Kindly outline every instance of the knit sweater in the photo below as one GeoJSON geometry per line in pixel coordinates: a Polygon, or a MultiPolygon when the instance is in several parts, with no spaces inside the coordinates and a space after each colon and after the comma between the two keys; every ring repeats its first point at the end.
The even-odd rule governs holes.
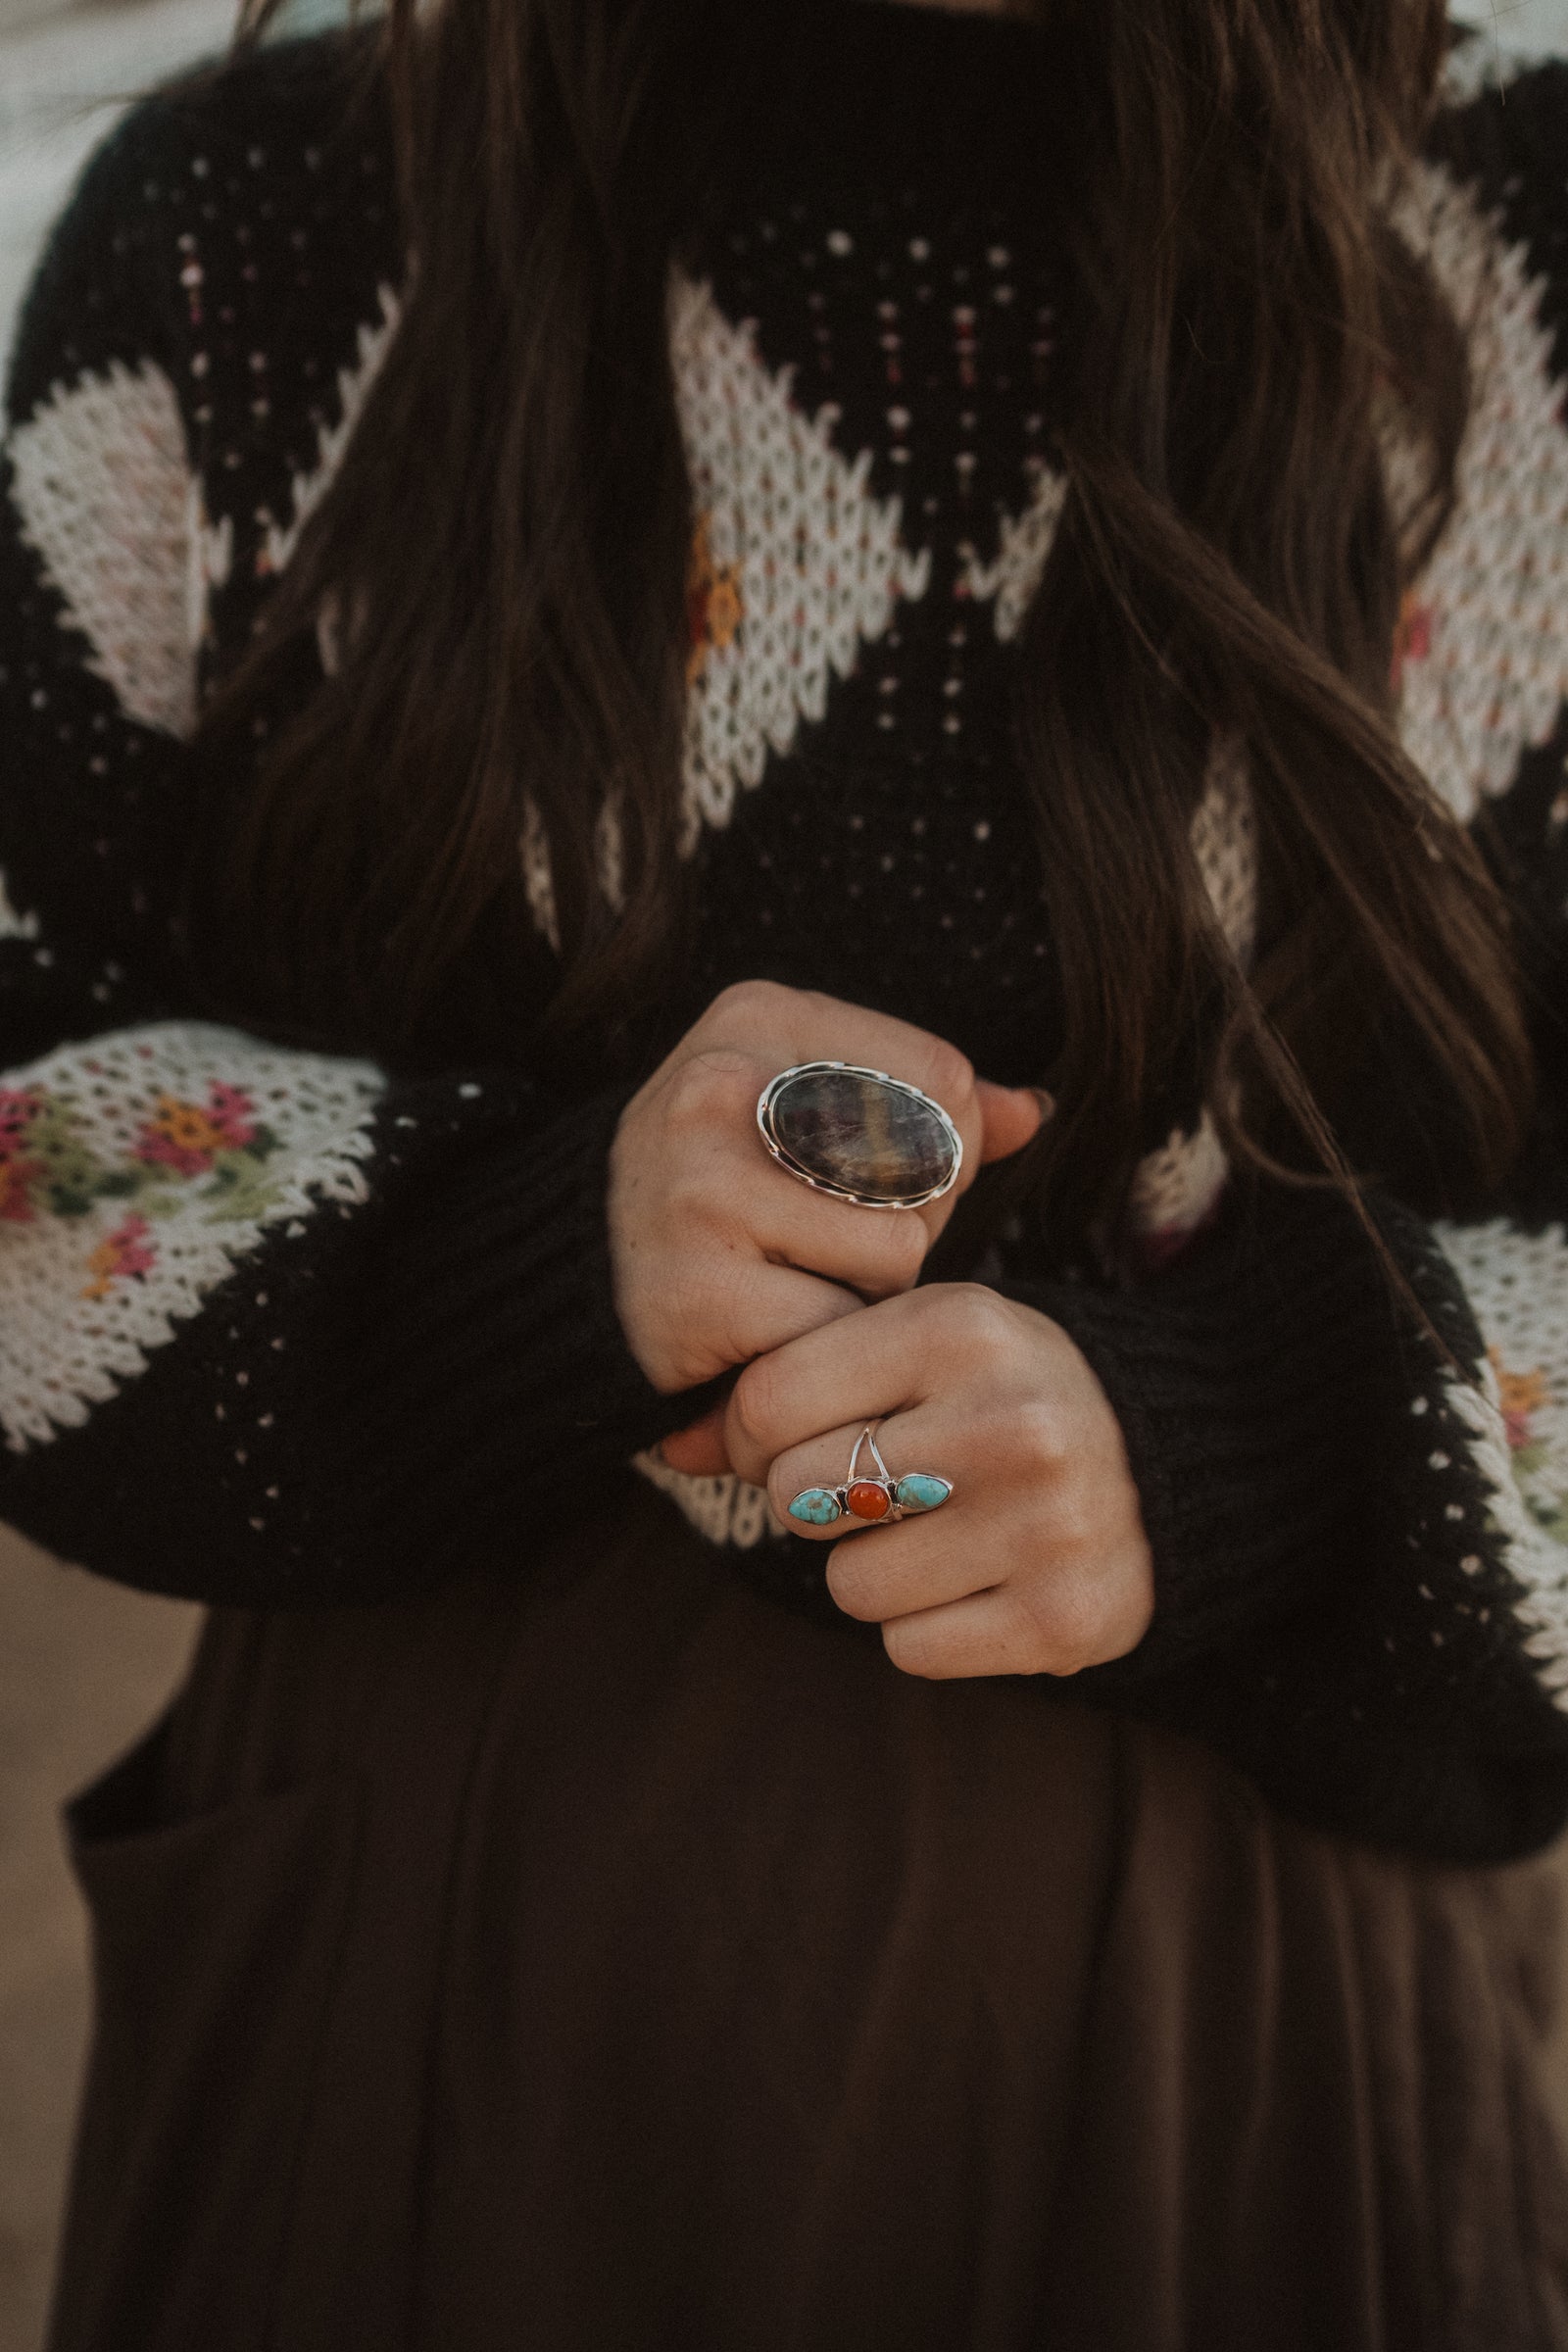
{"type": "MultiPolygon", "coordinates": [[[[668,1472],[650,1449],[702,1401],[653,1392],[615,1316],[606,1220],[607,1152],[629,1087],[588,1067],[575,1092],[479,1054],[434,1072],[333,1048],[306,1051],[209,1012],[185,963],[180,895],[202,698],[241,646],[337,466],[397,327],[406,271],[385,124],[344,110],[343,35],[277,49],[136,111],[91,163],[32,285],[12,365],[0,507],[0,1514],[66,1556],[143,1588],[249,1607],[372,1601],[478,1565],[525,1577],[560,1513],[647,1478],[758,1588],[829,1618],[821,1550],[782,1531],[759,1489],[668,1472]]],[[[672,1040],[725,982],[758,974],[884,1008],[949,1037],[1000,1081],[1040,1078],[1059,1036],[1059,994],[1010,717],[1017,637],[1065,498],[1051,453],[1058,254],[1015,121],[1045,54],[1026,26],[847,0],[807,107],[789,105],[670,285],[671,357],[696,511],[681,853],[695,867],[698,942],[663,1013],[672,1040]]],[[[1017,1221],[974,1273],[1062,1324],[1101,1379],[1123,1428],[1156,1569],[1154,1625],[1131,1658],[1079,1678],[1072,1692],[1202,1738],[1307,1822],[1461,1862],[1515,1855],[1552,1837],[1568,1812],[1568,1174],[1561,1145],[1568,1062],[1543,1028],[1543,1134],[1516,1188],[1474,1223],[1434,1228],[1392,1200],[1375,1213],[1451,1363],[1397,1301],[1357,1222],[1332,1195],[1234,1194],[1201,1095],[1172,1110],[1127,1202],[1142,1278],[1057,1265],[1017,1221]]],[[[1568,360],[1568,73],[1544,68],[1450,115],[1400,223],[1432,261],[1469,334],[1476,390],[1453,516],[1406,605],[1399,649],[1403,739],[1440,798],[1485,832],[1524,913],[1539,1001],[1562,1006],[1568,890],[1568,435],[1559,412],[1568,360]]],[[[1244,762],[1216,752],[1194,841],[1220,921],[1244,958],[1252,940],[1256,853],[1244,762]]],[[[520,850],[534,923],[555,941],[549,844],[525,798],[520,850]]],[[[619,901],[614,801],[599,811],[600,888],[619,901]]]]}

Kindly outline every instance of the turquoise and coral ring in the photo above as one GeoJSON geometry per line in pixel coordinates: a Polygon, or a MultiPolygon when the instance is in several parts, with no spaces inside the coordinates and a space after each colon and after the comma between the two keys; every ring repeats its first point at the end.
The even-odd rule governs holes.
{"type": "Polygon", "coordinates": [[[877,1446],[872,1426],[867,1424],[856,1442],[846,1482],[837,1488],[809,1487],[797,1494],[788,1506],[788,1515],[805,1525],[823,1528],[845,1517],[864,1525],[885,1523],[938,1509],[953,1494],[952,1482],[930,1473],[910,1472],[894,1481],[877,1446]],[[856,1476],[860,1450],[867,1443],[881,1476],[876,1479],[856,1476]]]}

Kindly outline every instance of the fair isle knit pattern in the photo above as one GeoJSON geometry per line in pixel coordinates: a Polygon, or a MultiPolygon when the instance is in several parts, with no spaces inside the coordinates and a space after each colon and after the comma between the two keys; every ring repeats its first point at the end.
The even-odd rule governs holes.
{"type": "MultiPolygon", "coordinates": [[[[332,39],[263,55],[204,88],[142,108],[93,166],[45,261],[18,343],[0,485],[0,1512],[54,1548],[133,1583],[254,1606],[375,1597],[488,1559],[513,1575],[553,1495],[623,1492],[631,1464],[760,1591],[832,1621],[820,1550],[783,1533],[759,1489],[671,1473],[653,1448],[711,1399],[654,1396],[615,1317],[605,1212],[606,1155],[628,1089],[588,1069],[568,1096],[515,1065],[382,1068],[325,1032],[307,1047],[212,1020],[183,959],[182,853],[205,777],[188,745],[210,684],[234,660],[360,426],[409,288],[384,123],[348,116],[332,39]]],[[[981,122],[1027,78],[1028,28],[846,2],[842,84],[828,109],[780,115],[671,277],[669,348],[693,495],[682,844],[698,893],[696,939],[664,1020],[670,1044],[724,983],[758,973],[877,1006],[943,1033],[1004,1083],[1046,1076],[1060,1015],[1038,859],[1009,720],[1020,635],[1068,496],[1052,449],[1060,256],[1004,131],[990,175],[950,136],[955,107],[981,122]]],[[[1401,1322],[1355,1220],[1327,1197],[1233,1205],[1216,1121],[1199,1092],[1152,1105],[1126,1218],[1130,1282],[1062,1261],[1019,1219],[973,1273],[1058,1321],[1088,1356],[1121,1419],[1154,1554],[1159,1609],[1141,1650],[1078,1688],[1211,1740],[1302,1817],[1461,1860],[1527,1850],[1568,1813],[1568,1180],[1531,1223],[1509,1205],[1439,1236],[1390,1201],[1378,1221],[1463,1377],[1401,1322]]],[[[1477,381],[1456,514],[1407,602],[1398,648],[1405,741],[1454,813],[1494,810],[1507,855],[1559,927],[1568,891],[1565,356],[1552,255],[1568,240],[1568,195],[1506,144],[1568,117],[1568,91],[1544,74],[1462,117],[1401,217],[1465,320],[1477,381]]],[[[1192,843],[1218,928],[1244,965],[1255,948],[1259,847],[1243,745],[1217,742],[1192,843]]],[[[549,839],[521,778],[519,881],[541,939],[558,937],[549,839]]],[[[625,888],[614,793],[594,812],[597,878],[612,910],[625,888]]],[[[333,669],[344,619],[325,611],[317,650],[333,669]]]]}

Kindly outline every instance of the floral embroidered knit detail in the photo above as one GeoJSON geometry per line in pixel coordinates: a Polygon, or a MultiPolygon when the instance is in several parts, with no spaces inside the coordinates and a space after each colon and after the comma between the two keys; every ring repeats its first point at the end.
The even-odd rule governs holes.
{"type": "Polygon", "coordinates": [[[270,1051],[235,1033],[187,1025],[123,1032],[87,1049],[70,1049],[13,1076],[0,1095],[0,1262],[8,1308],[0,1334],[0,1427],[14,1451],[84,1422],[90,1409],[145,1369],[148,1350],[166,1345],[272,1224],[314,1214],[323,1201],[363,1202],[371,1116],[385,1083],[369,1065],[270,1051]]]}
{"type": "Polygon", "coordinates": [[[1560,1225],[1530,1234],[1499,1220],[1480,1227],[1439,1227],[1439,1239],[1462,1282],[1487,1345],[1494,1399],[1510,1458],[1511,1475],[1536,1522],[1548,1535],[1568,1547],[1568,1242],[1560,1225]]]}

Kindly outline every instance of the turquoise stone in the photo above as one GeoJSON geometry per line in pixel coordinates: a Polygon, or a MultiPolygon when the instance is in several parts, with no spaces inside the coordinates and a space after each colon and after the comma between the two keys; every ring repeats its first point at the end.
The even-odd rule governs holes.
{"type": "Polygon", "coordinates": [[[807,1524],[818,1526],[831,1524],[842,1515],[841,1505],[833,1492],[822,1488],[810,1488],[799,1493],[788,1506],[789,1515],[807,1524]]]}
{"type": "Polygon", "coordinates": [[[906,1513],[929,1512],[946,1502],[952,1492],[951,1484],[937,1476],[921,1473],[909,1473],[897,1482],[895,1493],[897,1503],[906,1513]]]}

